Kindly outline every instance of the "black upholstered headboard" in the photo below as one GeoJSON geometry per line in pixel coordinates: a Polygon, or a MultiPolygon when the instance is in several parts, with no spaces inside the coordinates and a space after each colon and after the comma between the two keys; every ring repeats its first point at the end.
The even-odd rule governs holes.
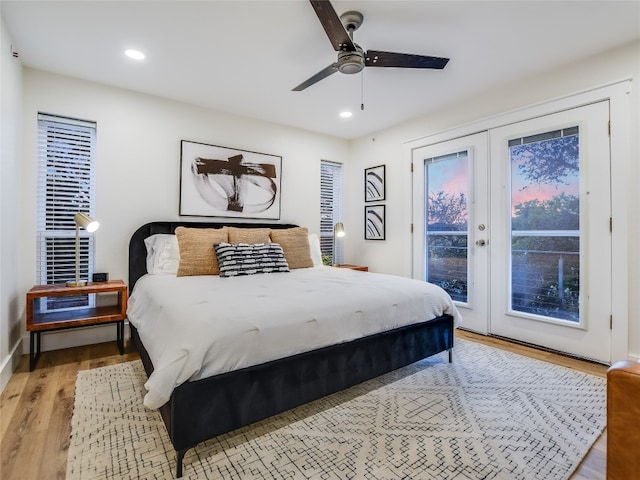
{"type": "Polygon", "coordinates": [[[297,225],[289,224],[263,223],[242,223],[220,222],[200,222],[178,221],[159,221],[148,223],[142,226],[135,231],[131,237],[129,245],[129,290],[132,291],[135,284],[140,277],[147,273],[146,264],[146,249],[144,241],[147,237],[156,234],[173,234],[175,230],[178,226],[183,226],[191,228],[220,228],[225,226],[229,226],[241,228],[261,228],[282,229],[298,227],[297,225]]]}

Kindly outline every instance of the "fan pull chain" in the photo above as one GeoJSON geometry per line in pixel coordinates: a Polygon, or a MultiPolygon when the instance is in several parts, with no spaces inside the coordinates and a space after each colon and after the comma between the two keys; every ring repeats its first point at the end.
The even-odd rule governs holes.
{"type": "Polygon", "coordinates": [[[364,109],[364,70],[362,70],[361,77],[361,111],[365,110],[364,109]]]}

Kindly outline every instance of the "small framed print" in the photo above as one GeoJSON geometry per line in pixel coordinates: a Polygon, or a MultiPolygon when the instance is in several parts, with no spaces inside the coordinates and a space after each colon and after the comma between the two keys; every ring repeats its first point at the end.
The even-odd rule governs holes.
{"type": "Polygon", "coordinates": [[[365,207],[365,240],[385,240],[385,205],[369,205],[365,207]]]}
{"type": "Polygon", "coordinates": [[[365,185],[365,202],[381,201],[385,199],[385,165],[381,165],[373,167],[366,168],[364,177],[365,185]]]}

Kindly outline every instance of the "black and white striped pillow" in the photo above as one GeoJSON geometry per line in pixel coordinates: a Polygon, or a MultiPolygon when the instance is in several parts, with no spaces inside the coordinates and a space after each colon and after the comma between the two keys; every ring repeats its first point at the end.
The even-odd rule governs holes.
{"type": "Polygon", "coordinates": [[[243,243],[235,244],[223,243],[213,244],[217,258],[221,277],[228,277],[244,275],[249,275],[261,273],[286,272],[290,271],[281,246],[277,243],[270,243],[248,244],[243,243]]]}

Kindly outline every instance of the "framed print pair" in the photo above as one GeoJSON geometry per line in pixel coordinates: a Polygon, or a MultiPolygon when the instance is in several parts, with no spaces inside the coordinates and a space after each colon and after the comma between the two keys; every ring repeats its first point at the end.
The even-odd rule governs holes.
{"type": "MultiPolygon", "coordinates": [[[[385,170],[385,164],[364,169],[365,203],[370,202],[377,202],[385,200],[386,181],[385,170]]],[[[364,222],[365,226],[364,231],[365,240],[385,240],[385,205],[379,204],[377,205],[365,205],[364,218],[364,222]]]]}

